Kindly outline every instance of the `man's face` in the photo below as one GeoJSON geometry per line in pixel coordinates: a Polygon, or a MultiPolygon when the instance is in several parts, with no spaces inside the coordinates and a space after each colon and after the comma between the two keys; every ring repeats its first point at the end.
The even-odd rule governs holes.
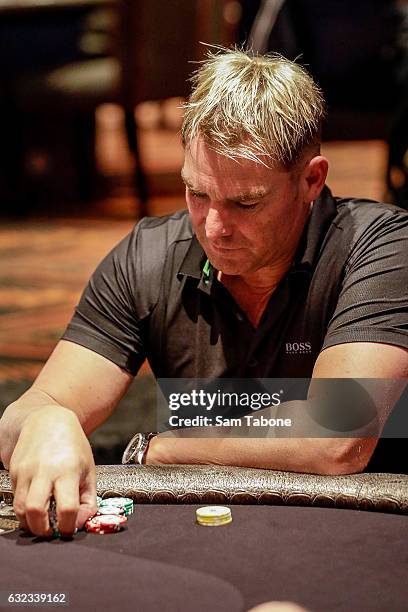
{"type": "Polygon", "coordinates": [[[202,139],[196,138],[186,148],[182,177],[186,185],[186,200],[193,227],[199,241],[213,266],[228,275],[247,276],[262,270],[278,270],[290,264],[308,214],[309,202],[304,202],[299,174],[282,169],[270,169],[259,163],[244,159],[236,161],[220,155],[210,149],[202,139]]]}

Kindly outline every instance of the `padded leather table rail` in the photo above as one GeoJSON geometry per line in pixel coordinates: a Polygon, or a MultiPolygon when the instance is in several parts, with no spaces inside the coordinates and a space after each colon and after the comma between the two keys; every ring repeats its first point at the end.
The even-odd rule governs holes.
{"type": "MultiPolygon", "coordinates": [[[[408,475],[384,474],[358,474],[342,476],[325,476],[236,467],[197,465],[135,466],[110,465],[97,467],[97,494],[107,497],[115,495],[123,495],[132,498],[139,503],[174,504],[199,504],[204,503],[227,504],[248,504],[313,506],[367,510],[399,514],[408,514],[408,475]]],[[[7,502],[12,499],[12,491],[9,477],[7,471],[0,471],[0,493],[7,502]]]]}

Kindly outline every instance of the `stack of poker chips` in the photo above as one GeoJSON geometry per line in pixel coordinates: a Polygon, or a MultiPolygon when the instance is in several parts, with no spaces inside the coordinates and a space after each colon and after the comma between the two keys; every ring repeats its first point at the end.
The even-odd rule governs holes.
{"type": "MultiPolygon", "coordinates": [[[[121,530],[123,526],[127,521],[127,516],[133,513],[133,499],[122,497],[116,497],[103,499],[97,495],[97,510],[96,514],[88,519],[85,523],[84,527],[87,532],[101,534],[105,534],[117,532],[121,530]]],[[[51,499],[49,507],[49,518],[50,526],[53,532],[52,537],[56,538],[60,537],[60,533],[58,529],[58,525],[55,499],[51,499]]]]}
{"type": "Polygon", "coordinates": [[[205,506],[207,507],[202,507],[196,510],[196,522],[201,525],[206,526],[219,526],[228,524],[232,522],[232,516],[230,508],[222,506],[205,506]]]}
{"type": "Polygon", "coordinates": [[[13,506],[5,503],[4,501],[0,501],[0,516],[4,518],[16,519],[16,517],[13,506]]]}
{"type": "Polygon", "coordinates": [[[121,497],[114,497],[110,498],[102,499],[98,505],[98,512],[105,508],[113,509],[115,508],[122,509],[125,516],[128,516],[133,513],[133,501],[131,498],[121,497]]]}
{"type": "Polygon", "coordinates": [[[127,519],[125,516],[117,515],[113,515],[96,515],[86,521],[85,526],[87,532],[94,533],[102,535],[115,532],[120,531],[124,524],[126,523],[127,519]]]}
{"type": "MultiPolygon", "coordinates": [[[[15,514],[13,506],[2,501],[0,501],[0,535],[20,528],[20,524],[15,514]]],[[[55,501],[51,500],[49,508],[49,519],[51,528],[52,528],[54,537],[59,537],[60,535],[58,530],[56,514],[56,508],[55,501]]]]}
{"type": "Polygon", "coordinates": [[[85,528],[89,533],[104,534],[113,533],[121,530],[124,525],[127,521],[127,516],[133,513],[133,499],[122,497],[116,497],[104,499],[97,498],[98,509],[97,513],[86,521],[85,528]]]}
{"type": "Polygon", "coordinates": [[[55,499],[51,498],[48,512],[50,528],[52,529],[52,537],[58,538],[61,535],[58,528],[57,512],[55,499]]]}
{"type": "Polygon", "coordinates": [[[0,535],[6,534],[19,528],[19,522],[15,514],[13,506],[4,502],[5,501],[0,501],[0,535]]]}

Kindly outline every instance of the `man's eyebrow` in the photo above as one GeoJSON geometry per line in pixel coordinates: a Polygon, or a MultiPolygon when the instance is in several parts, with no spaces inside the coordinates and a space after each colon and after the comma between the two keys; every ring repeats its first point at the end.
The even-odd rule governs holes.
{"type": "Polygon", "coordinates": [[[192,191],[197,191],[190,182],[185,176],[183,173],[183,171],[181,171],[181,178],[185,185],[192,191]]]}
{"type": "Polygon", "coordinates": [[[190,192],[195,193],[201,196],[205,196],[206,194],[194,186],[193,185],[183,174],[183,172],[181,172],[181,176],[182,180],[187,187],[190,191],[190,192]]]}
{"type": "Polygon", "coordinates": [[[268,192],[262,188],[254,189],[248,192],[238,194],[228,199],[231,201],[240,202],[245,202],[249,201],[262,199],[266,196],[268,192]]]}
{"type": "MultiPolygon", "coordinates": [[[[231,197],[227,198],[230,202],[239,202],[244,203],[249,201],[258,200],[263,198],[269,193],[263,188],[255,188],[247,192],[239,193],[231,197]]],[[[200,191],[199,189],[195,188],[185,176],[181,170],[181,177],[186,186],[192,191],[199,193],[200,191]]]]}

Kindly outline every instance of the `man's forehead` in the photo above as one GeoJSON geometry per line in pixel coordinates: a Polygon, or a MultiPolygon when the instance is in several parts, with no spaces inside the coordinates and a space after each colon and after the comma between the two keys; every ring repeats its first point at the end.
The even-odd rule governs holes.
{"type": "Polygon", "coordinates": [[[205,177],[216,177],[221,176],[226,178],[230,176],[235,180],[241,178],[259,178],[264,180],[276,172],[279,173],[279,169],[270,167],[263,163],[241,157],[228,157],[217,152],[201,141],[193,140],[190,145],[185,147],[184,156],[184,177],[199,176],[205,179],[205,177]]]}

